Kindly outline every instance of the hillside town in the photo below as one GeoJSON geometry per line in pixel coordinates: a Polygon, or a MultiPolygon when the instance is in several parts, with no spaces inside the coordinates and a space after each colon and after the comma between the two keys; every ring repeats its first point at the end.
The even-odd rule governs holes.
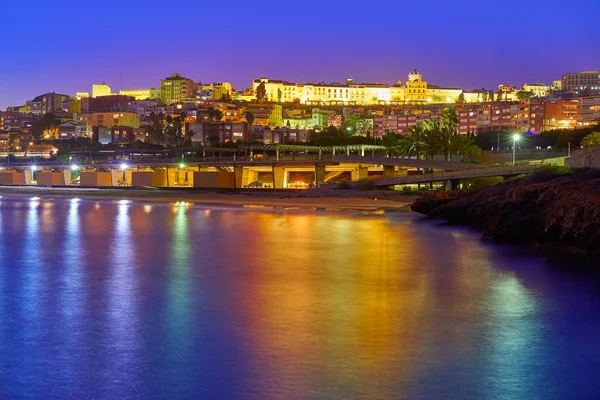
{"type": "Polygon", "coordinates": [[[171,146],[213,145],[228,142],[257,142],[268,144],[310,142],[321,132],[335,130],[347,136],[365,137],[376,142],[388,133],[406,134],[427,120],[438,120],[446,108],[453,107],[458,118],[457,133],[471,136],[492,132],[516,132],[536,135],[547,131],[587,127],[596,124],[600,118],[600,71],[563,74],[561,79],[549,83],[526,83],[519,87],[501,83],[497,88],[468,90],[442,87],[429,83],[416,68],[408,74],[406,82],[398,81],[392,85],[375,83],[355,83],[352,78],[340,83],[296,83],[266,78],[254,79],[250,88],[240,91],[227,82],[203,83],[177,73],[162,79],[156,88],[117,90],[105,83],[93,84],[90,91],[71,94],[44,93],[0,112],[0,156],[14,155],[48,155],[48,144],[63,140],[83,138],[100,145],[141,143],[171,146]]]}

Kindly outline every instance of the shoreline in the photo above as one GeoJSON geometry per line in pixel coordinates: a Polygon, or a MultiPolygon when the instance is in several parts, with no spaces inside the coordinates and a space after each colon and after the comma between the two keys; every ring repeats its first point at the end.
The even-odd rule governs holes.
{"type": "Polygon", "coordinates": [[[158,189],[125,189],[61,188],[26,186],[12,187],[3,185],[0,189],[0,197],[19,198],[33,196],[47,199],[58,198],[78,198],[101,201],[120,200],[160,203],[170,203],[182,201],[200,205],[213,206],[227,206],[249,208],[274,208],[340,211],[369,211],[410,212],[410,205],[421,196],[381,191],[317,190],[298,193],[283,194],[279,193],[261,193],[227,194],[211,192],[171,192],[158,189]]]}
{"type": "Polygon", "coordinates": [[[532,175],[476,190],[459,190],[429,195],[416,200],[411,206],[412,210],[432,218],[442,219],[453,225],[470,226],[482,231],[482,239],[498,242],[527,244],[536,248],[563,254],[582,260],[597,263],[600,257],[600,170],[588,169],[573,170],[566,172],[550,169],[538,171],[532,175]]]}

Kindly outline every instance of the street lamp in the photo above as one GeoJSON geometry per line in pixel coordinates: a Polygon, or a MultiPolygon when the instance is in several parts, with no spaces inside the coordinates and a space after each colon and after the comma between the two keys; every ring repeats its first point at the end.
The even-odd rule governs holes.
{"type": "Polygon", "coordinates": [[[512,135],[513,143],[513,156],[512,165],[515,166],[516,162],[516,146],[517,142],[521,139],[521,135],[517,133],[516,133],[512,135]]]}

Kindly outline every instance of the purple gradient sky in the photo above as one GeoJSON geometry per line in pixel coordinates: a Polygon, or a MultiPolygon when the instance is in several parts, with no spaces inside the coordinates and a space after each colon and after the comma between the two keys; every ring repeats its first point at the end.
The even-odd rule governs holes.
{"type": "Polygon", "coordinates": [[[527,82],[551,82],[565,72],[600,69],[600,30],[597,25],[600,8],[600,0],[559,1],[555,0],[453,1],[423,0],[419,1],[377,0],[366,2],[333,0],[275,1],[180,1],[175,3],[132,0],[64,0],[57,2],[31,0],[2,3],[0,78],[0,109],[21,104],[48,90],[72,94],[78,91],[91,91],[91,84],[105,81],[118,91],[121,72],[125,89],[158,87],[162,78],[175,71],[204,82],[230,81],[239,89],[250,87],[252,79],[262,76],[299,82],[340,81],[352,76],[357,82],[393,83],[398,79],[405,81],[409,70],[418,68],[430,84],[469,89],[484,87],[492,89],[504,82],[520,86],[527,82]]]}

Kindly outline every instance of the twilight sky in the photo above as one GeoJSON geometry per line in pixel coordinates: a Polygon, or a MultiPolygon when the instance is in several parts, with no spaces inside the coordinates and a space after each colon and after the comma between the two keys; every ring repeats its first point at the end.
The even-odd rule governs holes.
{"type": "Polygon", "coordinates": [[[600,69],[600,30],[597,25],[600,8],[600,0],[504,0],[492,1],[458,0],[373,0],[369,1],[333,0],[274,1],[270,0],[194,1],[182,0],[174,3],[152,0],[62,0],[57,2],[31,0],[26,1],[2,1],[0,29],[2,48],[0,59],[0,111],[11,105],[19,105],[43,92],[54,91],[72,95],[77,91],[91,91],[91,84],[105,81],[118,91],[121,72],[125,89],[159,87],[160,79],[175,71],[202,82],[231,81],[238,90],[251,86],[251,79],[262,76],[299,82],[340,81],[352,76],[356,82],[393,83],[399,79],[405,81],[409,70],[418,68],[430,84],[469,89],[484,87],[492,89],[504,82],[519,86],[527,82],[551,82],[565,72],[600,69]]]}

